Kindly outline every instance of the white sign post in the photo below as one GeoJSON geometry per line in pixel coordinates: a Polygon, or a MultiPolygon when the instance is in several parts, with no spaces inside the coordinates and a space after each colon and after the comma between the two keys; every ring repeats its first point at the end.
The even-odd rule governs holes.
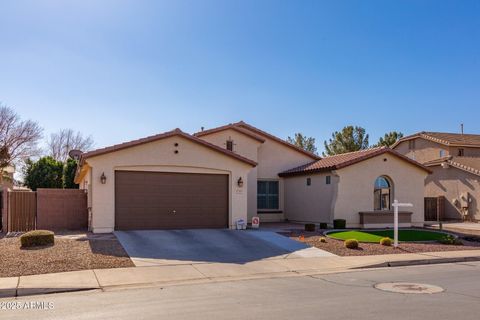
{"type": "Polygon", "coordinates": [[[399,207],[413,207],[413,204],[409,203],[399,203],[398,200],[394,200],[394,202],[392,205],[394,208],[394,247],[397,248],[398,246],[398,219],[399,207]]]}

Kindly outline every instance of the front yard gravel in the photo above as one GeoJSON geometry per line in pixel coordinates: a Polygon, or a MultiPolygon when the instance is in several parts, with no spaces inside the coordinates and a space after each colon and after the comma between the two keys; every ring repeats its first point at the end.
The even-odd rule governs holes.
{"type": "Polygon", "coordinates": [[[290,238],[324,250],[340,256],[351,256],[374,255],[392,254],[415,253],[435,252],[442,251],[473,250],[476,249],[480,250],[480,242],[473,242],[462,240],[465,245],[447,245],[434,242],[428,243],[400,243],[398,248],[396,250],[393,246],[389,247],[374,243],[359,243],[360,249],[349,249],[344,247],[344,241],[326,238],[326,243],[320,242],[320,238],[324,237],[324,236],[314,233],[295,231],[286,233],[280,233],[283,235],[290,237],[290,238]],[[304,235],[304,240],[300,241],[300,235],[304,235]]]}
{"type": "Polygon", "coordinates": [[[40,274],[92,269],[130,267],[134,267],[133,263],[119,242],[113,237],[105,239],[90,239],[86,237],[71,238],[65,237],[55,237],[55,245],[22,249],[20,247],[20,241],[19,237],[9,238],[4,237],[0,239],[0,277],[8,277],[26,275],[40,274]]]}

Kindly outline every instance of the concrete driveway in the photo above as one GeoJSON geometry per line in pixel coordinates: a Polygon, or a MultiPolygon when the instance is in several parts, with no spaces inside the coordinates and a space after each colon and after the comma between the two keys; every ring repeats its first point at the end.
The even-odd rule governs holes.
{"type": "Polygon", "coordinates": [[[244,263],[266,259],[277,259],[307,257],[318,257],[335,256],[327,252],[290,239],[270,231],[242,231],[222,229],[196,229],[194,230],[153,230],[131,231],[116,231],[115,234],[129,255],[136,266],[184,264],[216,262],[225,263],[244,263]]]}

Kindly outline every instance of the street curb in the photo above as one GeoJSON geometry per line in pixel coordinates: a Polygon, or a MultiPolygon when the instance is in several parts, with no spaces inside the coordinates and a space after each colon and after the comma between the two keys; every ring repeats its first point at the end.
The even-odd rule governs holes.
{"type": "Polygon", "coordinates": [[[268,272],[237,276],[208,277],[200,279],[192,279],[165,281],[160,281],[136,283],[116,285],[101,285],[96,277],[97,285],[93,285],[81,287],[58,287],[54,288],[42,287],[19,287],[19,278],[10,278],[11,286],[7,285],[0,288],[0,298],[11,298],[41,295],[99,290],[104,291],[142,287],[173,286],[191,284],[210,283],[230,281],[249,280],[268,278],[291,277],[348,272],[353,272],[378,268],[413,266],[452,263],[460,263],[480,261],[480,256],[450,257],[442,257],[431,255],[425,255],[424,259],[418,259],[394,261],[385,261],[363,265],[328,268],[297,270],[292,270],[280,272],[268,272]],[[16,281],[16,285],[12,283],[16,281]]]}
{"type": "Polygon", "coordinates": [[[450,263],[471,262],[480,261],[480,257],[462,257],[460,258],[444,258],[422,259],[415,260],[397,261],[386,261],[381,263],[363,266],[355,267],[352,269],[367,269],[372,268],[393,267],[412,266],[423,265],[442,264],[446,263],[450,263]]]}
{"type": "Polygon", "coordinates": [[[16,290],[16,293],[15,297],[23,297],[37,295],[44,295],[60,293],[75,292],[88,291],[97,290],[101,290],[100,286],[95,288],[21,288],[16,290]]]}
{"type": "Polygon", "coordinates": [[[97,287],[92,288],[24,288],[16,289],[18,288],[6,289],[0,289],[0,298],[8,298],[23,297],[37,295],[45,295],[59,293],[76,292],[85,291],[100,290],[103,288],[97,287]]]}

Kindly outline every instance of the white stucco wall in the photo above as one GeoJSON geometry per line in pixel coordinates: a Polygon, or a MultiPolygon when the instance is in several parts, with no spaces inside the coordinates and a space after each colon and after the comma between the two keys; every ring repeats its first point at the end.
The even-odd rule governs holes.
{"type": "Polygon", "coordinates": [[[234,142],[234,152],[258,162],[258,166],[249,172],[248,195],[248,222],[254,216],[258,215],[262,221],[283,221],[285,218],[285,186],[284,179],[278,176],[279,173],[292,168],[314,161],[312,158],[270,138],[251,131],[254,134],[266,140],[262,143],[237,131],[230,129],[220,131],[199,137],[218,146],[225,148],[227,139],[232,139],[234,142]],[[257,180],[266,180],[279,181],[279,210],[274,210],[280,213],[269,213],[257,214],[257,180]]]}
{"type": "Polygon", "coordinates": [[[314,161],[314,159],[283,144],[271,139],[267,138],[265,142],[259,149],[257,172],[257,180],[279,180],[279,211],[283,212],[280,214],[275,214],[267,213],[259,215],[263,221],[280,221],[285,219],[286,214],[285,199],[286,191],[284,178],[280,178],[278,175],[279,173],[314,161]]]}
{"type": "Polygon", "coordinates": [[[407,211],[413,211],[412,224],[416,226],[423,226],[424,218],[424,181],[428,174],[427,172],[416,166],[389,154],[384,154],[373,158],[336,171],[339,175],[338,184],[338,191],[335,204],[334,215],[336,219],[347,219],[347,227],[359,227],[360,219],[358,212],[363,211],[373,211],[374,207],[374,183],[377,177],[382,176],[387,176],[393,181],[394,187],[392,202],[395,198],[401,202],[413,203],[413,208],[401,209],[407,211]]]}
{"type": "Polygon", "coordinates": [[[425,197],[432,197],[445,196],[445,218],[459,220],[463,219],[460,198],[468,192],[472,200],[469,204],[468,213],[468,219],[480,220],[480,177],[471,173],[452,166],[447,168],[443,168],[440,166],[430,167],[434,173],[429,175],[425,182],[425,197]]]}
{"type": "Polygon", "coordinates": [[[441,144],[428,140],[421,138],[414,139],[415,143],[415,148],[412,150],[409,149],[409,141],[404,141],[398,144],[394,149],[396,151],[401,154],[413,159],[418,162],[423,163],[440,158],[440,151],[443,150],[444,157],[450,155],[450,151],[449,148],[441,144]]]}
{"type": "Polygon", "coordinates": [[[320,173],[309,175],[296,176],[285,178],[285,216],[289,221],[302,222],[309,222],[318,223],[323,222],[331,224],[333,221],[333,207],[337,184],[335,181],[336,177],[330,172],[325,173],[320,173]],[[331,184],[326,184],[326,177],[331,176],[331,184]],[[311,186],[307,185],[307,178],[311,178],[311,186]]]}
{"type": "Polygon", "coordinates": [[[443,150],[443,156],[458,156],[458,151],[460,148],[464,150],[464,157],[480,157],[480,148],[468,147],[465,146],[461,147],[449,147],[439,143],[429,140],[422,138],[415,138],[415,149],[410,151],[409,146],[409,140],[399,143],[394,149],[398,152],[411,158],[421,163],[424,163],[428,161],[435,160],[441,157],[441,150],[443,150]]]}
{"type": "Polygon", "coordinates": [[[247,219],[247,197],[248,175],[253,166],[212,150],[180,136],[171,137],[87,159],[87,163],[91,166],[90,176],[91,189],[89,202],[92,207],[92,217],[91,226],[95,233],[112,232],[115,224],[115,194],[114,190],[115,182],[114,170],[135,170],[142,171],[228,174],[230,183],[229,197],[229,223],[232,228],[236,220],[242,218],[247,219]],[[105,185],[100,183],[100,177],[103,172],[107,176],[107,181],[105,185]],[[244,188],[237,187],[237,181],[240,176],[244,181],[244,188]],[[175,155],[174,150],[180,151],[175,155]],[[173,145],[179,143],[178,148],[173,145]]]}
{"type": "MultiPolygon", "coordinates": [[[[242,133],[231,129],[229,129],[198,137],[204,140],[226,149],[226,140],[233,140],[234,145],[233,148],[233,152],[252,160],[258,162],[258,150],[262,143],[263,142],[257,140],[242,133]]],[[[248,183],[247,187],[248,199],[248,221],[250,221],[252,217],[256,215],[257,207],[257,168],[253,168],[248,174],[248,183]]]]}
{"type": "Polygon", "coordinates": [[[221,131],[211,134],[199,137],[199,138],[216,145],[222,148],[226,149],[226,144],[227,140],[232,140],[234,144],[232,151],[249,159],[257,162],[258,156],[258,149],[262,144],[262,142],[257,140],[242,133],[231,129],[221,131]]]}

